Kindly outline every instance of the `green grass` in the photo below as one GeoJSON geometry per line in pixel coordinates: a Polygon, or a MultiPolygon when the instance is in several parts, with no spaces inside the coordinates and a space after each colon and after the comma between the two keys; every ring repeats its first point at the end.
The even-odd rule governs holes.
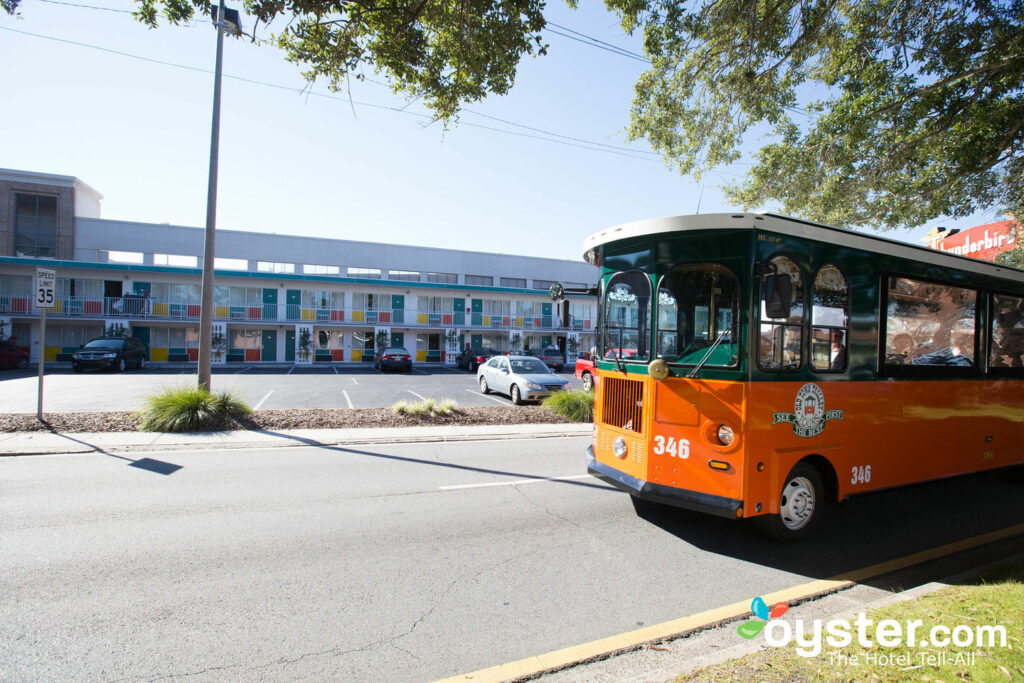
{"type": "Polygon", "coordinates": [[[160,432],[177,432],[208,431],[216,428],[226,419],[242,417],[251,414],[251,409],[241,399],[227,391],[214,393],[210,393],[199,387],[179,387],[164,390],[146,400],[146,406],[139,418],[139,426],[142,431],[160,432]]]}
{"type": "Polygon", "coordinates": [[[966,585],[953,586],[917,599],[895,604],[867,613],[876,625],[882,619],[892,619],[903,625],[914,619],[923,621],[917,632],[926,634],[937,624],[953,629],[959,626],[1005,626],[1007,647],[970,646],[962,648],[951,644],[945,648],[913,646],[863,648],[854,637],[850,646],[838,649],[825,646],[819,656],[807,658],[798,655],[793,644],[780,648],[771,648],[676,679],[676,683],[733,681],[738,680],[777,683],[796,681],[942,681],[949,683],[960,681],[1024,681],[1024,561],[987,572],[966,585]],[[884,654],[897,663],[884,664],[868,659],[884,654]],[[850,658],[850,662],[837,662],[829,653],[842,653],[850,658]],[[969,655],[974,653],[974,660],[956,661],[956,654],[969,655]],[[901,656],[905,659],[901,664],[896,658],[901,656]],[[946,661],[939,659],[944,651],[946,661]]]}
{"type": "Polygon", "coordinates": [[[421,401],[415,402],[411,402],[403,400],[393,404],[391,408],[395,414],[423,418],[427,418],[441,416],[448,416],[455,412],[457,405],[456,401],[452,399],[443,399],[439,401],[432,398],[428,398],[421,401]]]}
{"type": "Polygon", "coordinates": [[[542,406],[566,418],[576,422],[593,422],[594,396],[593,391],[573,390],[557,392],[542,400],[542,406]]]}

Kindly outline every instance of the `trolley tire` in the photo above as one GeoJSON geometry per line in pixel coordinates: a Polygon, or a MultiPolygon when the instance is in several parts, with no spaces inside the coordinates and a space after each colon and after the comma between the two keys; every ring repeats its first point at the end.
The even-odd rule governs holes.
{"type": "Polygon", "coordinates": [[[591,373],[585,371],[582,376],[582,387],[584,391],[591,391],[594,387],[593,377],[591,373]]]}
{"type": "Polygon", "coordinates": [[[800,541],[811,535],[824,516],[825,490],[821,476],[816,468],[804,461],[796,464],[787,476],[780,497],[780,513],[763,515],[755,517],[755,524],[761,533],[782,543],[788,543],[800,541]],[[812,508],[806,513],[808,503],[812,508]]]}
{"type": "Polygon", "coordinates": [[[518,406],[523,404],[523,402],[519,388],[517,385],[513,384],[510,390],[510,398],[513,404],[518,406]]]}
{"type": "Polygon", "coordinates": [[[479,384],[481,393],[486,395],[490,393],[490,389],[485,378],[481,376],[479,380],[479,384]]]}

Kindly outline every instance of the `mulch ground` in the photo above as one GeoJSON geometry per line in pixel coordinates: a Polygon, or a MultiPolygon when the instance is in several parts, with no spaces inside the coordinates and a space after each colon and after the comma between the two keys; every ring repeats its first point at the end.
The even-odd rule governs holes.
{"type": "MultiPolygon", "coordinates": [[[[448,416],[420,417],[398,415],[386,408],[375,409],[299,410],[256,410],[250,417],[224,423],[218,427],[223,430],[333,429],[338,428],[396,428],[414,426],[439,426],[537,424],[563,424],[571,421],[539,405],[529,405],[516,407],[459,407],[448,416]]],[[[44,413],[44,424],[37,421],[34,413],[0,415],[0,432],[42,431],[73,432],[111,432],[138,431],[137,412],[83,412],[79,413],[44,413]]]]}

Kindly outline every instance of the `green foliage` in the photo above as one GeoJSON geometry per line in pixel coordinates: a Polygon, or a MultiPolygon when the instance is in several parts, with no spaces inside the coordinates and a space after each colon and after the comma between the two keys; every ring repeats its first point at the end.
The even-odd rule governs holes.
{"type": "Polygon", "coordinates": [[[165,390],[147,399],[146,407],[138,419],[141,431],[169,432],[209,431],[215,428],[225,420],[249,415],[252,411],[244,402],[229,392],[220,392],[213,394],[200,387],[180,387],[165,390]]]}
{"type": "Polygon", "coordinates": [[[395,414],[415,417],[426,418],[450,415],[455,412],[457,405],[456,401],[452,399],[444,399],[437,401],[431,397],[418,402],[411,402],[403,400],[399,401],[392,405],[392,410],[395,414]]]}
{"type": "Polygon", "coordinates": [[[594,410],[594,391],[572,390],[557,392],[550,395],[541,402],[544,407],[570,420],[577,422],[592,422],[594,410]]]}
{"type": "MultiPolygon", "coordinates": [[[[310,0],[285,3],[278,0],[244,0],[242,17],[244,30],[255,32],[258,25],[277,22],[281,29],[265,42],[281,48],[288,60],[306,68],[303,74],[311,84],[319,77],[325,78],[332,90],[338,91],[347,78],[364,79],[363,68],[388,75],[394,91],[422,98],[441,120],[452,120],[463,103],[483,100],[488,94],[505,94],[513,85],[519,60],[526,55],[547,53],[540,31],[545,27],[543,0],[474,0],[459,3],[442,0],[310,0]]],[[[208,17],[214,4],[208,0],[137,0],[136,19],[154,29],[162,20],[174,25],[187,24],[199,15],[208,17]]],[[[22,0],[0,0],[0,7],[13,15],[22,0]]]]}
{"type": "Polygon", "coordinates": [[[996,258],[996,262],[1000,264],[1013,267],[1024,270],[1024,228],[1019,224],[1014,225],[1015,237],[1015,245],[1014,249],[999,254],[996,258]]]}
{"type": "Polygon", "coordinates": [[[1022,5],[991,0],[911,3],[882,0],[837,3],[826,0],[785,0],[773,4],[737,0],[655,4],[644,0],[608,0],[608,5],[621,13],[626,30],[643,29],[645,49],[653,65],[636,83],[630,138],[646,138],[679,172],[696,174],[739,160],[741,146],[748,134],[772,134],[745,180],[726,189],[730,198],[748,207],[779,203],[784,212],[839,225],[887,228],[915,226],[937,216],[963,216],[989,207],[1018,212],[1024,195],[1024,49],[1020,28],[1024,17],[1022,5]]]}

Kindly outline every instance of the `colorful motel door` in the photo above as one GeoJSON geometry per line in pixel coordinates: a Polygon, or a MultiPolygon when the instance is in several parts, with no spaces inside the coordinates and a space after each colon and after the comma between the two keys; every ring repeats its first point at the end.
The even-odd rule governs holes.
{"type": "Polygon", "coordinates": [[[287,330],[285,333],[285,362],[294,362],[295,360],[296,334],[294,330],[287,330]]]}
{"type": "Polygon", "coordinates": [[[475,334],[471,336],[471,345],[473,348],[477,348],[483,345],[482,335],[475,334]]]}
{"type": "Polygon", "coordinates": [[[132,337],[136,338],[144,345],[145,353],[145,357],[147,361],[151,360],[150,351],[150,327],[140,327],[132,326],[131,331],[132,337]]]}
{"type": "Polygon", "coordinates": [[[390,345],[394,347],[404,347],[404,333],[397,333],[393,332],[391,335],[391,340],[390,345]]]}
{"type": "Polygon", "coordinates": [[[474,326],[481,326],[483,323],[483,316],[482,312],[483,304],[483,299],[473,299],[471,302],[471,324],[474,326]]]}
{"type": "MultiPolygon", "coordinates": [[[[397,323],[399,324],[404,323],[404,305],[405,307],[404,295],[392,295],[392,324],[397,323]]],[[[398,346],[402,344],[394,344],[398,346]]]]}
{"type": "Polygon", "coordinates": [[[277,334],[277,330],[262,330],[262,340],[260,360],[264,362],[274,362],[277,358],[276,346],[277,334]]]}
{"type": "Polygon", "coordinates": [[[457,298],[453,300],[453,324],[456,326],[465,325],[465,299],[457,298]]]}
{"type": "Polygon", "coordinates": [[[271,288],[264,288],[262,291],[262,320],[277,320],[277,310],[278,294],[277,289],[271,288]]]}

